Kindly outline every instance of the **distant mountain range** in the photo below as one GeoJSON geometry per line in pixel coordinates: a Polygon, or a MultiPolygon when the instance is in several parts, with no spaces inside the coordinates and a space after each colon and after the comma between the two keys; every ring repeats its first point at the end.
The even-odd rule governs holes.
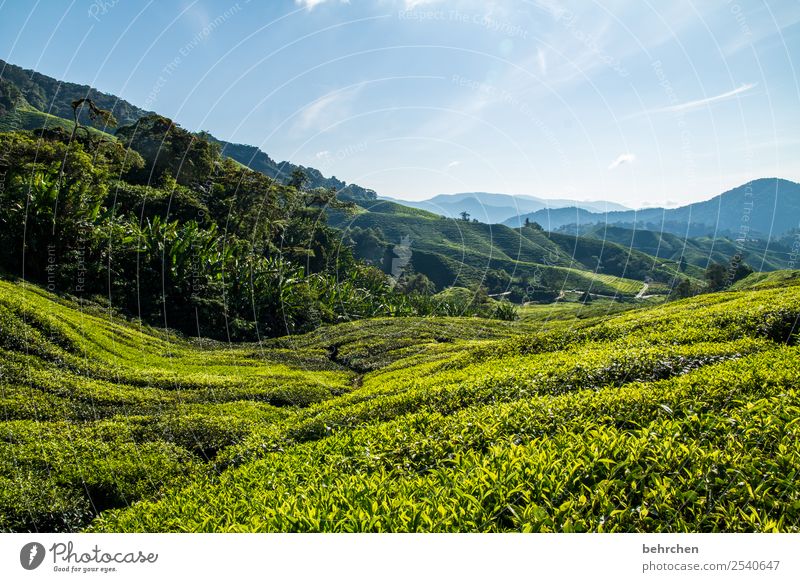
{"type": "Polygon", "coordinates": [[[546,230],[566,229],[574,231],[588,225],[603,224],[689,236],[720,236],[774,239],[800,227],[800,184],[779,178],[761,178],[734,188],[708,200],[672,209],[654,208],[621,211],[595,212],[578,207],[542,209],[510,218],[503,222],[509,226],[519,226],[527,220],[538,223],[546,230]]]}
{"type": "MultiPolygon", "coordinates": [[[[776,178],[758,179],[703,202],[673,209],[656,208],[632,210],[611,202],[591,202],[480,192],[439,195],[425,201],[378,201],[375,191],[322,174],[318,169],[276,161],[257,147],[226,142],[201,131],[201,136],[218,144],[225,155],[250,168],[282,181],[288,181],[296,168],[303,169],[310,187],[333,188],[359,203],[365,211],[354,220],[342,221],[340,225],[368,229],[391,247],[408,237],[412,246],[411,267],[433,279],[441,287],[461,281],[472,283],[482,281],[488,271],[504,271],[523,278],[541,274],[550,286],[609,291],[628,285],[624,293],[636,293],[636,284],[615,282],[608,277],[641,280],[646,276],[668,282],[682,258],[689,265],[684,275],[700,279],[709,260],[724,262],[739,251],[753,267],[766,270],[787,267],[792,241],[785,235],[800,225],[800,184],[776,178]],[[734,242],[740,232],[752,239],[769,237],[776,243],[734,242]],[[526,220],[540,224],[549,234],[532,229],[518,229],[526,220]],[[456,218],[463,212],[468,212],[470,221],[442,220],[441,216],[456,218]]],[[[0,61],[0,131],[48,126],[71,127],[73,99],[90,96],[100,108],[111,110],[122,125],[133,123],[151,112],[84,85],[63,82],[0,61]]]]}
{"type": "Polygon", "coordinates": [[[526,195],[515,195],[481,192],[467,192],[469,193],[442,194],[420,201],[411,201],[386,197],[380,198],[408,206],[421,209],[451,218],[459,218],[462,212],[467,212],[470,217],[489,224],[501,223],[518,216],[546,209],[574,207],[593,212],[622,211],[630,209],[614,202],[600,201],[587,202],[565,199],[547,199],[526,195]]]}

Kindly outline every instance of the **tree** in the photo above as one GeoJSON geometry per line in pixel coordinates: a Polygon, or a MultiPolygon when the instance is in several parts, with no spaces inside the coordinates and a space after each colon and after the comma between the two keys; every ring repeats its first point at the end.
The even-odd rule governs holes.
{"type": "Polygon", "coordinates": [[[707,289],[712,292],[722,290],[726,285],[727,268],[723,265],[718,263],[712,263],[708,265],[705,273],[705,277],[707,289]]]}
{"type": "Polygon", "coordinates": [[[380,266],[388,245],[385,240],[383,232],[378,228],[363,228],[356,226],[351,228],[347,232],[348,238],[348,242],[353,248],[355,254],[358,258],[373,264],[380,266]]]}
{"type": "Polygon", "coordinates": [[[530,228],[536,231],[542,231],[544,230],[542,226],[537,222],[533,221],[531,221],[529,217],[526,217],[525,222],[525,226],[526,228],[530,228]]]}
{"type": "Polygon", "coordinates": [[[679,264],[679,268],[680,272],[685,272],[688,265],[686,260],[684,256],[681,256],[679,264]]]}
{"type": "Polygon", "coordinates": [[[80,123],[79,118],[80,111],[83,109],[84,105],[88,107],[89,117],[92,122],[100,120],[104,127],[116,127],[117,121],[111,112],[97,107],[91,98],[82,98],[72,101],[71,106],[73,111],[74,123],[72,133],[69,141],[73,140],[78,129],[82,129],[87,133],[87,137],[91,142],[91,135],[88,129],[80,123]]]}
{"type": "Polygon", "coordinates": [[[436,289],[435,285],[424,273],[411,273],[403,275],[398,283],[398,290],[404,293],[409,294],[417,293],[423,295],[432,295],[436,289]]]}
{"type": "Polygon", "coordinates": [[[298,167],[293,170],[289,181],[287,185],[294,188],[301,191],[308,180],[307,176],[305,172],[302,168],[298,167]]]}
{"type": "Polygon", "coordinates": [[[470,214],[466,211],[463,211],[459,213],[460,216],[462,221],[469,222],[470,218],[470,214]]]}
{"type": "Polygon", "coordinates": [[[693,295],[693,291],[691,283],[688,279],[683,279],[671,290],[670,297],[672,299],[682,299],[687,298],[693,295]]]}
{"type": "MultiPolygon", "coordinates": [[[[163,181],[166,174],[182,185],[191,187],[196,191],[207,192],[216,173],[217,164],[220,160],[220,148],[218,144],[210,142],[199,135],[185,130],[168,118],[153,114],[141,118],[135,124],[121,127],[117,130],[116,135],[119,141],[142,156],[146,163],[143,170],[125,176],[126,180],[141,184],[153,185],[163,181]]],[[[244,175],[240,170],[238,175],[244,175]]]]}
{"type": "Polygon", "coordinates": [[[742,261],[741,255],[736,254],[731,260],[727,273],[728,283],[731,284],[748,276],[755,271],[750,266],[742,261]]]}

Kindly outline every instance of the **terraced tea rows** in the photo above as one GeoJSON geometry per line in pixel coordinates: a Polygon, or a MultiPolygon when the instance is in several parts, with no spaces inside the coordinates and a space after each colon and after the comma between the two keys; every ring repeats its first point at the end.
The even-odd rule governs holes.
{"type": "Polygon", "coordinates": [[[0,348],[2,372],[0,447],[0,526],[3,530],[184,531],[797,531],[800,527],[800,502],[795,473],[800,465],[797,330],[800,290],[788,276],[783,287],[706,295],[678,302],[591,317],[534,318],[513,323],[474,319],[410,318],[368,320],[319,329],[310,334],[243,346],[186,340],[114,318],[96,306],[77,306],[29,286],[0,281],[0,348]]]}

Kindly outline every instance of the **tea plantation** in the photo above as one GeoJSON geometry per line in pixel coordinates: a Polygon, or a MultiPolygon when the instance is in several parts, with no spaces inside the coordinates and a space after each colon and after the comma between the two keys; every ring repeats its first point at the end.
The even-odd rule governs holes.
{"type": "Polygon", "coordinates": [[[585,316],[531,317],[513,323],[472,318],[410,318],[372,319],[321,328],[311,333],[248,345],[186,339],[122,319],[97,304],[78,304],[23,283],[0,281],[0,531],[481,531],[800,531],[800,363],[796,339],[800,302],[800,278],[774,275],[776,286],[754,276],[736,290],[621,311],[596,309],[585,316]]]}

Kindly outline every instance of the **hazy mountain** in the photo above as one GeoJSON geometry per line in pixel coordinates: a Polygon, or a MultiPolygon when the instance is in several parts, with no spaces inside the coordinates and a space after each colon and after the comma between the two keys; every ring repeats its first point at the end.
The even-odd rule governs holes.
{"type": "MultiPolygon", "coordinates": [[[[774,238],[800,226],[800,184],[777,178],[761,178],[725,192],[708,200],[672,209],[656,208],[623,211],[593,212],[578,208],[544,209],[521,215],[520,219],[534,221],[540,224],[547,230],[554,230],[570,225],[580,226],[603,223],[640,229],[668,232],[686,236],[725,236],[738,237],[741,233],[751,238],[774,238]]],[[[518,218],[512,218],[503,222],[509,226],[518,226],[518,218]]]]}
{"type": "Polygon", "coordinates": [[[515,195],[481,192],[467,192],[469,193],[442,194],[420,201],[410,201],[385,197],[383,199],[394,201],[404,205],[422,209],[447,217],[456,218],[464,211],[469,213],[470,217],[489,224],[504,222],[518,216],[548,208],[576,207],[595,212],[602,212],[616,210],[629,210],[624,206],[612,202],[600,201],[581,201],[562,199],[548,199],[525,195],[515,195]]]}

